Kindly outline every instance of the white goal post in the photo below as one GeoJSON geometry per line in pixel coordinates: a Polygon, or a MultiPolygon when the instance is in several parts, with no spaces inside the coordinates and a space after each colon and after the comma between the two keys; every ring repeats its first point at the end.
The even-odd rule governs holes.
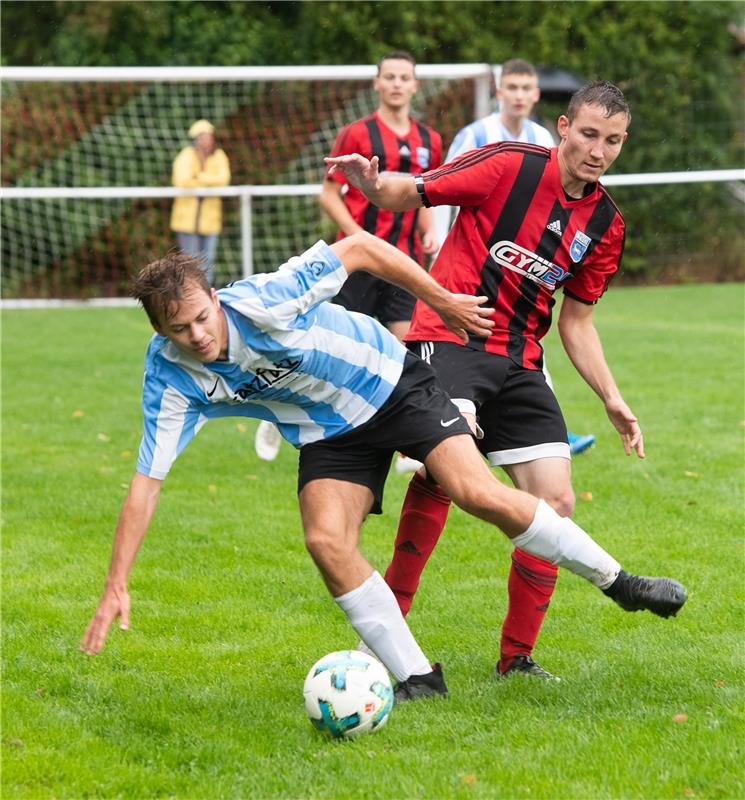
{"type": "MultiPolygon", "coordinates": [[[[222,196],[225,224],[218,248],[217,271],[220,283],[272,268],[320,237],[332,237],[334,229],[323,220],[317,201],[326,156],[340,127],[373,111],[378,101],[371,87],[375,65],[337,67],[95,68],[0,68],[3,120],[3,185],[0,191],[2,222],[2,304],[10,298],[112,298],[126,296],[129,274],[176,243],[167,225],[171,203],[177,195],[222,196]],[[214,189],[176,189],[169,186],[172,157],[187,143],[186,132],[195,118],[210,118],[231,161],[233,185],[214,189]]],[[[485,64],[423,65],[416,67],[421,86],[414,103],[414,113],[438,129],[447,143],[461,126],[491,111],[493,76],[500,68],[485,64]]],[[[617,186],[745,180],[745,170],[710,170],[693,172],[606,176],[604,183],[617,186]]]]}

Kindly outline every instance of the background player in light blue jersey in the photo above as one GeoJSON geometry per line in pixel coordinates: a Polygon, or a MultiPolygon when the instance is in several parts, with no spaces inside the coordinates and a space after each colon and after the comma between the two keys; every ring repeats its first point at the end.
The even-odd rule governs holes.
{"type": "MultiPolygon", "coordinates": [[[[466,126],[458,132],[447,153],[446,162],[451,161],[461,154],[485,145],[502,141],[513,141],[530,143],[550,148],[556,144],[550,130],[529,119],[540,96],[537,71],[532,63],[522,59],[510,59],[502,65],[497,92],[499,106],[494,112],[466,126]]],[[[438,241],[444,243],[456,211],[452,206],[441,206],[434,210],[438,241]]],[[[577,434],[570,431],[568,437],[571,454],[577,455],[592,447],[596,440],[594,434],[577,434]]],[[[544,357],[543,371],[549,386],[553,389],[553,383],[544,357]]]]}
{"type": "Polygon", "coordinates": [[[218,291],[210,288],[199,262],[179,252],[146,266],[132,287],[157,333],[148,346],[143,392],[144,431],[135,473],[119,517],[104,592],[79,647],[89,655],[100,652],[114,618],[125,630],[129,624],[128,575],[157,506],[163,481],[175,459],[208,419],[226,416],[258,417],[275,421],[284,437],[300,449],[298,493],[306,545],[330,592],[357,633],[397,679],[396,701],[448,692],[439,665],[431,665],[411,633],[389,587],[358,550],[359,531],[367,514],[380,512],[384,485],[393,454],[402,448],[420,460],[460,507],[500,527],[516,545],[585,577],[627,610],[648,609],[663,617],[676,613],[687,597],[683,586],[669,579],[631,576],[570,519],[560,517],[544,501],[498,482],[479,455],[466,422],[438,382],[432,369],[405,349],[391,333],[373,319],[329,302],[352,272],[364,268],[411,291],[440,314],[448,327],[466,343],[468,331],[487,336],[492,309],[480,307],[486,298],[450,294],[399,249],[363,231],[330,246],[320,242],[273,273],[254,276],[218,291]]]}

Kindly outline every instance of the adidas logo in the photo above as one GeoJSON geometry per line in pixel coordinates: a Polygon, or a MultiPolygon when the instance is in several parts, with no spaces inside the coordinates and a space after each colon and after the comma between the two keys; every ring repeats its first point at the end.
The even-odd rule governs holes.
{"type": "Polygon", "coordinates": [[[421,555],[421,553],[412,541],[406,540],[397,546],[396,549],[397,551],[409,553],[415,555],[421,555]]]}
{"type": "Polygon", "coordinates": [[[561,237],[563,232],[562,233],[561,223],[558,219],[551,222],[547,225],[547,229],[553,233],[561,237]]]}
{"type": "Polygon", "coordinates": [[[408,146],[404,144],[404,145],[400,147],[399,151],[399,155],[407,157],[411,155],[411,152],[408,146]]]}

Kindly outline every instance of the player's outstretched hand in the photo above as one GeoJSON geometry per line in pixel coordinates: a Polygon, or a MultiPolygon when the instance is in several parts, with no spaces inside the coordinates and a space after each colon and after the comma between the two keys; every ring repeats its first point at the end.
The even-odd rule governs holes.
{"type": "Polygon", "coordinates": [[[328,167],[328,174],[332,176],[337,170],[343,172],[349,184],[354,186],[365,193],[376,188],[379,177],[378,165],[379,161],[378,155],[369,160],[358,153],[335,157],[328,157],[324,159],[328,167]]]}
{"type": "Polygon", "coordinates": [[[110,627],[115,618],[119,617],[119,628],[126,631],[129,626],[130,599],[127,591],[107,588],[104,592],[94,615],[86,630],[80,645],[80,650],[88,655],[94,655],[101,651],[105,642],[110,627]]]}
{"type": "Polygon", "coordinates": [[[619,433],[626,455],[630,455],[634,450],[639,458],[645,458],[644,446],[642,433],[636,417],[623,400],[619,399],[606,404],[606,412],[610,420],[619,433]]]}
{"type": "Polygon", "coordinates": [[[484,296],[475,297],[471,295],[448,293],[448,299],[436,309],[448,329],[457,335],[465,345],[469,341],[468,333],[487,338],[495,324],[491,317],[494,311],[494,307],[487,307],[482,305],[488,301],[488,297],[484,296]]]}

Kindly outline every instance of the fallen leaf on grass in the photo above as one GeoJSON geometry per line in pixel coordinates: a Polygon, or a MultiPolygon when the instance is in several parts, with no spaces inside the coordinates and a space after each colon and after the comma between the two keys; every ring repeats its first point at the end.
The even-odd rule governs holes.
{"type": "Polygon", "coordinates": [[[689,797],[694,797],[696,796],[694,791],[689,787],[684,787],[683,792],[684,796],[689,797]]]}
{"type": "Polygon", "coordinates": [[[588,502],[593,500],[593,496],[592,492],[586,491],[585,492],[581,492],[579,495],[580,499],[584,501],[588,501],[588,502]]]}
{"type": "Polygon", "coordinates": [[[687,470],[685,470],[684,473],[685,476],[693,478],[699,478],[700,474],[696,472],[687,470]]]}
{"type": "Polygon", "coordinates": [[[242,434],[246,433],[247,429],[246,425],[242,423],[238,423],[236,426],[237,431],[242,434]]]}
{"type": "Polygon", "coordinates": [[[676,723],[684,723],[688,721],[688,715],[683,713],[679,713],[681,714],[676,714],[672,716],[672,721],[676,723]]]}
{"type": "Polygon", "coordinates": [[[72,416],[75,418],[80,418],[84,416],[85,412],[81,410],[77,410],[73,411],[72,416]]]}
{"type": "Polygon", "coordinates": [[[121,452],[120,455],[122,458],[126,458],[130,457],[131,453],[129,450],[125,450],[121,452]]]}
{"type": "Polygon", "coordinates": [[[468,773],[462,777],[461,782],[465,785],[475,785],[477,781],[477,776],[473,773],[468,773]]]}
{"type": "Polygon", "coordinates": [[[111,438],[107,435],[103,433],[98,433],[96,437],[99,441],[105,442],[109,442],[111,438]]]}
{"type": "Polygon", "coordinates": [[[208,487],[208,491],[212,494],[216,494],[217,492],[217,486],[214,484],[209,484],[208,487]]]}

